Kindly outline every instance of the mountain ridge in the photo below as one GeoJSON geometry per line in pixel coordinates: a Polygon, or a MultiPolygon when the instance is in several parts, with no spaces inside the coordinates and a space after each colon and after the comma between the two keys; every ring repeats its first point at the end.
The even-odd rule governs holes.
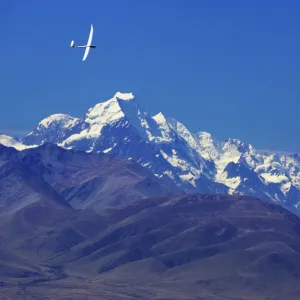
{"type": "Polygon", "coordinates": [[[168,184],[159,179],[148,170],[137,163],[111,154],[97,153],[91,153],[69,150],[51,143],[45,143],[40,146],[20,151],[0,144],[0,214],[13,211],[17,211],[32,203],[47,203],[51,205],[55,203],[78,209],[97,209],[129,203],[149,197],[162,196],[173,193],[179,192],[174,184],[168,184]]]}
{"type": "Polygon", "coordinates": [[[77,118],[60,114],[58,118],[51,116],[52,122],[48,123],[49,117],[41,121],[33,131],[21,141],[25,148],[48,142],[54,143],[65,148],[82,151],[111,153],[118,156],[134,160],[144,167],[148,168],[157,177],[176,184],[178,188],[186,192],[219,193],[239,194],[252,196],[267,200],[272,200],[292,208],[300,208],[300,160],[298,154],[267,153],[255,149],[249,144],[244,143],[240,140],[230,138],[222,142],[214,140],[210,133],[204,132],[193,133],[188,130],[185,125],[174,119],[165,117],[161,112],[152,117],[140,108],[133,94],[117,92],[111,99],[97,104],[88,110],[84,116],[77,118]],[[46,122],[50,126],[43,126],[46,122]]]}

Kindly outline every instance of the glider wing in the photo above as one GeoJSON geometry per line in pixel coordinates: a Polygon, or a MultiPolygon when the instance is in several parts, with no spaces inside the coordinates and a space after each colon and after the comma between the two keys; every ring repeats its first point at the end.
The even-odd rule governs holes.
{"type": "Polygon", "coordinates": [[[89,36],[85,51],[83,58],[83,62],[86,59],[89,52],[92,41],[93,33],[93,25],[91,25],[90,35],[89,36]]]}

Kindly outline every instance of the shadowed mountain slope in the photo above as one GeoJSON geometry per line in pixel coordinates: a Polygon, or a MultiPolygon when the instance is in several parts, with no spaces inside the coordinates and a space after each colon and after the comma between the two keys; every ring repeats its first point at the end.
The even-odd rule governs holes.
{"type": "MultiPolygon", "coordinates": [[[[4,285],[0,290],[0,295],[20,295],[16,299],[27,299],[22,297],[42,297],[46,292],[49,299],[64,299],[66,293],[72,299],[96,299],[101,296],[105,299],[188,299],[227,300],[298,299],[300,274],[300,221],[298,217],[279,206],[256,199],[240,196],[184,195],[145,199],[131,204],[101,210],[97,212],[88,209],[79,211],[65,208],[61,210],[54,208],[44,210],[37,204],[33,204],[1,221],[0,228],[1,245],[5,245],[15,257],[21,260],[30,261],[31,265],[25,267],[38,274],[29,273],[26,278],[6,274],[2,279],[4,285]]],[[[7,255],[6,265],[13,266],[14,256],[11,260],[7,255]]]]}
{"type": "Polygon", "coordinates": [[[128,203],[145,198],[166,195],[177,190],[173,183],[165,183],[156,177],[148,170],[134,162],[107,154],[94,154],[83,152],[76,152],[64,149],[53,144],[44,144],[36,148],[20,151],[0,145],[0,212],[13,212],[31,203],[38,201],[47,201],[50,197],[52,201],[75,208],[100,208],[128,203]]]}

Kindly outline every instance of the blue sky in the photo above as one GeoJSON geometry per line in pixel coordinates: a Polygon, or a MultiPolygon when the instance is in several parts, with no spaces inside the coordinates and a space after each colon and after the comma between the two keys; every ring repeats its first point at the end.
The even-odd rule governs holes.
{"type": "Polygon", "coordinates": [[[1,66],[0,81],[0,130],[12,134],[29,131],[43,118],[54,113],[65,113],[81,117],[91,106],[110,98],[118,91],[134,93],[142,108],[152,114],[161,112],[182,122],[193,132],[208,131],[217,139],[238,138],[258,148],[300,152],[300,124],[299,120],[300,102],[300,1],[242,1],[156,0],[64,1],[58,0],[32,1],[3,0],[0,5],[1,66]],[[91,22],[95,27],[94,42],[99,47],[91,52],[86,62],[81,62],[83,51],[69,48],[72,39],[79,43],[86,42],[91,22]]]}

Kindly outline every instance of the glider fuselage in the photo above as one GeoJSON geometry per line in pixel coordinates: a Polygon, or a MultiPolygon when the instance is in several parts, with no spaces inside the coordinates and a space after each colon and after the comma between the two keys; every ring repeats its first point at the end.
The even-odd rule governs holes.
{"type": "Polygon", "coordinates": [[[76,48],[97,48],[97,46],[93,45],[89,46],[85,45],[87,46],[73,46],[76,48]]]}

